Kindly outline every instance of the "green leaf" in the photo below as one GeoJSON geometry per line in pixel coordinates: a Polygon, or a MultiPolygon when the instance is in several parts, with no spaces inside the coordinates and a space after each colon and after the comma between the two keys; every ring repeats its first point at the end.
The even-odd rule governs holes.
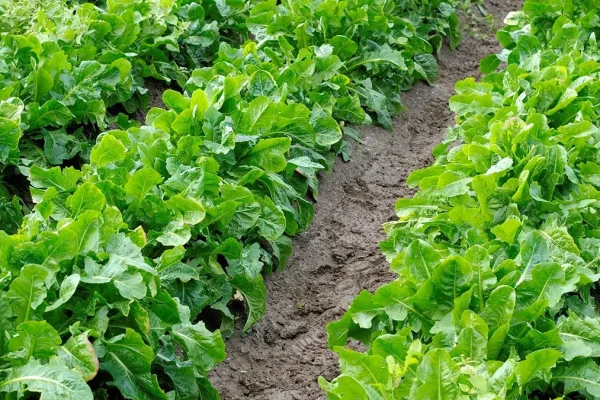
{"type": "Polygon", "coordinates": [[[404,264],[409,270],[410,276],[417,282],[422,282],[432,277],[433,272],[440,262],[440,257],[436,251],[427,242],[420,240],[414,240],[408,247],[405,253],[404,264]]]}
{"type": "Polygon", "coordinates": [[[76,221],[71,223],[63,228],[60,233],[59,237],[67,242],[64,247],[65,258],[70,258],[74,255],[85,254],[90,251],[97,248],[100,234],[100,214],[96,211],[89,210],[82,213],[78,216],[76,221]],[[74,244],[74,248],[70,247],[74,244]]]}
{"type": "Polygon", "coordinates": [[[56,361],[43,365],[38,360],[33,360],[21,367],[13,368],[5,379],[0,384],[0,392],[21,392],[24,390],[40,393],[41,398],[45,400],[93,400],[93,395],[91,390],[79,374],[68,368],[61,363],[56,361]]]}
{"type": "Polygon", "coordinates": [[[327,324],[326,328],[328,340],[328,347],[332,350],[338,346],[344,346],[348,340],[350,325],[352,323],[352,319],[350,313],[346,313],[343,318],[337,321],[331,322],[327,324]]]}
{"type": "Polygon", "coordinates": [[[156,375],[151,375],[151,364],[154,358],[154,354],[151,347],[146,345],[140,335],[128,327],[124,335],[120,335],[102,343],[101,351],[96,350],[101,356],[100,368],[110,373],[113,379],[111,383],[119,389],[124,397],[136,400],[141,400],[149,398],[166,400],[167,396],[160,387],[156,375]]]}
{"type": "Polygon", "coordinates": [[[250,277],[242,274],[238,274],[233,276],[230,282],[235,288],[241,292],[247,302],[248,308],[247,312],[248,316],[245,324],[243,330],[246,331],[264,315],[266,307],[266,288],[262,276],[250,277]]]}
{"type": "Polygon", "coordinates": [[[341,35],[338,35],[329,40],[329,42],[333,47],[333,54],[337,55],[340,59],[345,60],[352,56],[356,53],[358,49],[358,45],[354,41],[350,39],[346,36],[341,35]]]}
{"type": "Polygon", "coordinates": [[[369,329],[372,325],[372,320],[378,315],[385,311],[385,307],[375,302],[372,294],[365,290],[363,290],[353,301],[348,310],[348,314],[352,317],[352,320],[362,328],[369,329]]]}
{"type": "Polygon", "coordinates": [[[437,62],[434,57],[430,54],[414,54],[415,65],[415,69],[417,69],[421,75],[427,82],[430,85],[434,85],[438,80],[440,75],[438,66],[437,62]]]}
{"type": "MultiPolygon", "coordinates": [[[[362,306],[361,314],[368,313],[374,316],[380,313],[384,310],[387,315],[391,318],[398,321],[405,320],[408,315],[408,311],[414,313],[414,316],[419,317],[421,320],[429,322],[428,318],[413,307],[411,298],[414,294],[414,288],[410,285],[403,285],[401,281],[397,280],[385,285],[381,286],[375,293],[373,300],[375,307],[372,307],[371,301],[366,301],[362,306]]],[[[353,307],[353,318],[357,323],[359,322],[355,317],[355,310],[353,307]]],[[[369,300],[365,295],[364,300],[369,300]]],[[[354,307],[355,303],[351,305],[354,307]]]]}
{"type": "Polygon", "coordinates": [[[58,354],[66,366],[77,371],[82,376],[85,381],[90,381],[95,377],[99,369],[99,362],[94,348],[88,338],[87,333],[83,333],[76,336],[72,336],[63,346],[58,347],[58,354]]]}
{"type": "Polygon", "coordinates": [[[596,318],[585,317],[580,319],[576,314],[573,313],[559,325],[559,334],[562,341],[561,350],[564,354],[565,360],[570,361],[578,357],[582,357],[586,358],[593,357],[600,357],[600,320],[596,318]]]}
{"type": "Polygon", "coordinates": [[[471,264],[461,256],[452,256],[445,259],[433,274],[432,281],[435,286],[435,294],[440,306],[445,305],[451,308],[456,298],[457,298],[469,289],[473,276],[473,270],[471,264]]]}
{"type": "Polygon", "coordinates": [[[508,218],[501,224],[497,225],[490,230],[497,237],[511,245],[514,243],[516,234],[521,226],[521,221],[517,218],[508,218]]]}
{"type": "Polygon", "coordinates": [[[348,66],[347,69],[351,71],[362,65],[366,65],[368,70],[372,69],[374,64],[389,64],[393,65],[401,70],[405,70],[406,68],[405,60],[400,51],[394,50],[386,43],[374,51],[365,51],[360,60],[348,66]]]}
{"type": "Polygon", "coordinates": [[[86,274],[80,278],[83,282],[100,284],[109,282],[114,278],[121,276],[118,285],[115,281],[115,285],[126,294],[131,297],[140,296],[144,287],[142,290],[141,276],[137,274],[124,274],[129,267],[155,275],[156,271],[152,266],[148,265],[141,253],[141,249],[132,242],[130,238],[126,237],[124,233],[111,235],[105,248],[110,255],[106,264],[100,265],[90,258],[86,258],[85,269],[86,274]]]}
{"type": "Polygon", "coordinates": [[[523,270],[521,276],[515,286],[517,286],[527,279],[531,278],[531,272],[534,266],[548,260],[549,252],[548,244],[545,238],[537,231],[532,231],[527,234],[522,244],[520,256],[521,258],[521,263],[523,270]]]}
{"type": "Polygon", "coordinates": [[[497,281],[497,279],[490,267],[490,257],[487,251],[481,246],[477,245],[470,248],[465,254],[465,259],[471,263],[474,274],[474,291],[475,295],[479,301],[480,311],[484,310],[486,295],[497,281]]]}
{"type": "Polygon", "coordinates": [[[291,144],[291,139],[282,137],[280,138],[261,139],[252,149],[247,159],[248,164],[263,168],[264,170],[272,172],[279,172],[283,170],[287,164],[285,154],[289,151],[291,144]]]}
{"type": "Polygon", "coordinates": [[[172,332],[174,338],[183,348],[186,354],[201,371],[206,372],[210,371],[213,367],[225,359],[225,346],[219,331],[211,332],[205,327],[204,323],[199,322],[194,325],[187,323],[174,326],[172,332]]]}
{"type": "Polygon", "coordinates": [[[446,171],[440,175],[438,180],[437,187],[438,192],[442,195],[448,197],[454,197],[459,196],[465,194],[469,191],[469,186],[473,178],[466,177],[459,173],[452,171],[446,171]]]}
{"type": "Polygon", "coordinates": [[[38,360],[47,360],[52,356],[56,354],[56,347],[61,344],[61,338],[53,327],[47,321],[28,321],[22,323],[17,326],[16,333],[8,343],[8,349],[12,352],[18,352],[17,358],[22,358],[24,362],[29,361],[32,357],[38,360]]]}
{"type": "Polygon", "coordinates": [[[115,286],[118,290],[121,296],[127,299],[141,299],[145,297],[147,289],[142,276],[139,272],[134,274],[122,273],[120,274],[112,280],[115,286]]]}
{"type": "Polygon", "coordinates": [[[549,307],[554,307],[560,300],[563,294],[567,293],[575,289],[574,283],[568,283],[565,279],[565,272],[559,264],[555,263],[537,264],[533,269],[531,275],[531,279],[523,280],[520,285],[516,287],[517,301],[517,309],[521,309],[529,306],[541,299],[547,299],[549,307]]]}
{"type": "Polygon", "coordinates": [[[461,395],[458,386],[459,368],[446,351],[442,349],[433,349],[426,354],[417,370],[417,376],[419,380],[415,394],[415,398],[422,399],[450,400],[455,399],[460,399],[461,395]]]}
{"type": "Polygon", "coordinates": [[[177,113],[181,113],[185,110],[189,108],[191,104],[191,100],[185,97],[180,93],[170,89],[168,89],[162,93],[162,99],[165,105],[171,109],[175,110],[177,113]]]}
{"type": "Polygon", "coordinates": [[[67,106],[58,100],[52,99],[45,102],[41,107],[30,109],[31,115],[30,119],[32,127],[37,127],[52,126],[59,127],[67,125],[75,116],[67,106]]]}
{"type": "Polygon", "coordinates": [[[376,355],[367,355],[351,350],[347,350],[339,347],[335,349],[338,354],[340,362],[340,368],[343,374],[351,377],[364,384],[380,384],[384,386],[389,384],[390,377],[386,362],[383,357],[376,355]]]}
{"type": "Polygon", "coordinates": [[[90,161],[98,167],[101,168],[111,163],[119,161],[124,159],[126,153],[126,149],[122,142],[114,136],[106,133],[102,138],[98,144],[91,150],[90,161]]]}
{"type": "Polygon", "coordinates": [[[18,277],[12,282],[6,295],[10,302],[14,313],[17,317],[19,323],[28,321],[32,316],[32,310],[36,310],[41,303],[43,302],[47,295],[47,291],[45,283],[50,275],[50,270],[38,265],[30,264],[23,267],[18,277]]]}
{"type": "Polygon", "coordinates": [[[354,398],[361,399],[369,399],[369,394],[366,388],[355,379],[349,376],[343,375],[335,379],[335,381],[331,383],[327,382],[323,377],[319,377],[319,384],[323,390],[329,394],[333,394],[335,399],[350,399],[354,398]]]}
{"type": "Polygon", "coordinates": [[[397,361],[401,362],[405,360],[409,350],[410,343],[407,343],[407,337],[401,333],[396,334],[385,334],[378,337],[373,341],[372,350],[373,354],[388,358],[386,356],[392,355],[397,361]]]}
{"type": "Polygon", "coordinates": [[[564,394],[567,395],[574,392],[578,392],[582,394],[587,393],[594,397],[600,397],[600,367],[591,359],[578,359],[572,362],[559,365],[553,372],[552,380],[553,384],[560,383],[564,384],[564,394]]]}
{"type": "Polygon", "coordinates": [[[256,97],[263,96],[272,96],[277,89],[277,84],[274,79],[272,75],[268,72],[263,70],[258,70],[251,75],[248,90],[251,95],[256,97]]]}
{"type": "Polygon", "coordinates": [[[465,310],[461,319],[461,325],[463,328],[460,332],[456,340],[456,345],[451,352],[452,357],[458,356],[465,357],[472,360],[478,360],[485,359],[487,354],[488,328],[483,319],[473,312],[469,310],[465,310]]]}
{"type": "Polygon", "coordinates": [[[191,198],[185,198],[179,194],[171,197],[166,203],[174,210],[176,210],[181,214],[182,220],[185,224],[194,225],[199,224],[205,217],[206,213],[204,208],[202,204],[195,200],[191,198]]]}
{"type": "Polygon", "coordinates": [[[163,181],[162,176],[152,168],[144,167],[134,173],[124,186],[125,192],[128,198],[129,203],[133,209],[137,210],[145,196],[157,185],[163,181]]]}
{"type": "Polygon", "coordinates": [[[20,138],[21,138],[22,134],[18,121],[15,121],[0,117],[0,161],[4,163],[8,161],[11,153],[17,150],[20,138]]]}
{"type": "Polygon", "coordinates": [[[501,60],[496,54],[491,54],[481,59],[480,64],[480,70],[485,74],[489,74],[495,72],[500,65],[502,61],[501,60]]]}
{"type": "Polygon", "coordinates": [[[46,307],[45,311],[48,312],[56,309],[68,302],[72,297],[74,295],[80,280],[80,274],[74,274],[66,277],[62,282],[60,287],[59,298],[52,304],[46,307]]]}
{"type": "Polygon", "coordinates": [[[58,165],[63,164],[64,161],[73,158],[81,149],[80,145],[73,135],[69,135],[64,132],[64,129],[60,129],[55,131],[43,130],[44,142],[44,150],[46,157],[51,164],[58,165]]]}
{"type": "Polygon", "coordinates": [[[54,167],[49,169],[45,169],[37,166],[32,166],[30,169],[30,179],[32,187],[46,189],[52,187],[56,187],[59,191],[64,192],[72,191],[77,187],[77,183],[83,173],[71,167],[63,168],[62,171],[60,167],[54,167]]]}
{"type": "Polygon", "coordinates": [[[463,81],[458,82],[456,86],[457,94],[450,98],[450,109],[458,115],[475,114],[480,114],[484,115],[490,112],[495,111],[498,107],[491,92],[492,86],[488,84],[477,84],[473,78],[469,78],[463,81]]]}
{"type": "Polygon", "coordinates": [[[480,316],[485,320],[491,331],[492,330],[502,326],[510,321],[516,305],[516,297],[515,290],[509,286],[497,286],[490,294],[486,302],[485,307],[480,316]]]}
{"type": "Polygon", "coordinates": [[[560,351],[552,349],[543,349],[530,353],[525,360],[517,363],[516,374],[518,383],[522,386],[529,382],[540,374],[547,371],[555,366],[557,361],[561,358],[562,354],[560,351]]]}
{"type": "Polygon", "coordinates": [[[39,103],[54,86],[54,81],[51,75],[43,68],[39,68],[29,76],[33,87],[33,100],[39,103]]]}
{"type": "Polygon", "coordinates": [[[322,146],[330,146],[338,142],[342,139],[342,132],[337,121],[331,117],[332,116],[319,106],[315,105],[311,114],[310,121],[316,134],[316,143],[322,146]]]}
{"type": "Polygon", "coordinates": [[[315,72],[312,78],[312,81],[315,86],[322,82],[333,78],[344,65],[338,56],[331,54],[333,49],[329,46],[324,46],[316,49],[315,66],[315,72]]]}
{"type": "Polygon", "coordinates": [[[72,216],[76,217],[87,210],[102,211],[106,203],[106,199],[102,191],[93,184],[89,182],[86,182],[77,188],[73,195],[69,196],[66,201],[66,205],[72,212],[72,216]]]}
{"type": "Polygon", "coordinates": [[[164,366],[165,372],[172,381],[175,387],[175,391],[177,394],[177,398],[189,400],[201,398],[200,391],[196,382],[195,369],[193,365],[182,365],[177,362],[164,366]]]}
{"type": "Polygon", "coordinates": [[[460,22],[456,14],[457,13],[452,13],[448,20],[449,26],[450,48],[454,51],[460,43],[462,39],[462,32],[460,26],[460,22]]]}
{"type": "Polygon", "coordinates": [[[261,208],[261,212],[256,224],[261,235],[268,240],[276,240],[285,233],[286,221],[285,216],[281,209],[275,205],[271,199],[267,196],[260,200],[261,208]]]}

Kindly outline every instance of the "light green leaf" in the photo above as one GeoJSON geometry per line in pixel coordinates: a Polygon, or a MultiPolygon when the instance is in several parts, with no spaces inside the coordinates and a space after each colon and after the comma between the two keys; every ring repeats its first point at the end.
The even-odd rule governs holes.
{"type": "Polygon", "coordinates": [[[559,334],[562,341],[561,350],[564,354],[565,360],[570,361],[577,357],[582,357],[586,358],[593,357],[600,357],[600,320],[597,318],[584,317],[586,318],[580,318],[573,313],[559,325],[559,334]]]}
{"type": "Polygon", "coordinates": [[[289,151],[291,144],[291,140],[286,137],[262,139],[252,148],[247,160],[249,164],[257,166],[271,172],[279,172],[283,170],[287,163],[284,155],[289,151]]]}
{"type": "Polygon", "coordinates": [[[116,277],[112,280],[115,286],[123,297],[127,299],[141,299],[145,297],[147,289],[142,276],[138,271],[134,274],[123,273],[116,277]]]}
{"type": "Polygon", "coordinates": [[[468,193],[470,184],[472,179],[461,174],[453,171],[445,171],[439,176],[437,184],[437,191],[442,195],[448,197],[454,197],[462,195],[468,193]]]}
{"type": "Polygon", "coordinates": [[[413,397],[414,399],[457,400],[461,398],[461,395],[458,386],[459,368],[446,351],[442,349],[433,349],[426,354],[422,362],[418,367],[417,372],[419,383],[413,397]]]}
{"type": "Polygon", "coordinates": [[[162,93],[162,99],[165,105],[171,109],[175,110],[177,113],[181,113],[185,110],[189,108],[191,104],[191,100],[182,95],[181,93],[170,89],[168,89],[162,93]]]}
{"type": "Polygon", "coordinates": [[[522,274],[515,286],[517,286],[527,279],[531,278],[531,272],[534,266],[540,263],[547,261],[549,256],[549,250],[547,241],[538,231],[531,231],[525,236],[524,240],[521,244],[521,253],[520,253],[522,269],[522,274]]]}
{"type": "Polygon", "coordinates": [[[338,123],[332,116],[319,106],[315,105],[313,108],[310,119],[312,125],[316,134],[316,143],[322,146],[330,146],[340,141],[343,135],[338,123]]]}
{"type": "Polygon", "coordinates": [[[35,310],[45,300],[47,293],[45,283],[50,274],[50,270],[38,265],[30,264],[23,267],[18,277],[11,283],[8,291],[5,296],[9,300],[19,323],[28,321],[32,315],[32,310],[35,310]]]}
{"type": "Polygon", "coordinates": [[[600,367],[591,359],[578,359],[572,362],[563,364],[553,370],[552,383],[562,383],[564,386],[564,394],[567,395],[574,392],[578,392],[582,394],[587,393],[594,397],[600,397],[600,367]]]}
{"type": "Polygon", "coordinates": [[[517,218],[507,218],[502,224],[497,225],[491,229],[492,233],[501,240],[502,240],[512,245],[514,242],[517,232],[521,226],[521,221],[517,218]]]}
{"type": "Polygon", "coordinates": [[[32,166],[30,169],[30,179],[32,187],[46,189],[52,187],[56,187],[59,191],[64,192],[70,191],[75,189],[78,181],[82,174],[81,172],[71,167],[63,168],[62,171],[60,167],[54,167],[49,169],[45,169],[37,166],[32,166]]]}
{"type": "Polygon", "coordinates": [[[525,360],[517,363],[516,374],[518,383],[522,386],[555,366],[557,361],[561,358],[562,354],[560,351],[552,349],[543,349],[530,353],[525,360]]]}
{"type": "Polygon", "coordinates": [[[126,154],[126,149],[123,143],[113,135],[107,134],[102,137],[102,138],[98,144],[91,150],[90,161],[98,167],[101,168],[111,163],[118,161],[123,160],[126,154]]]}
{"type": "Polygon", "coordinates": [[[33,360],[21,367],[13,368],[5,379],[0,384],[0,391],[5,392],[21,392],[26,389],[31,392],[37,392],[45,400],[93,400],[92,392],[90,388],[79,374],[68,368],[60,362],[54,361],[48,364],[42,365],[38,360],[33,360]]]}
{"type": "Polygon", "coordinates": [[[93,183],[85,182],[77,188],[74,194],[67,198],[66,205],[71,209],[73,218],[77,217],[81,213],[88,210],[102,211],[106,203],[106,199],[101,190],[96,187],[93,183]]]}
{"type": "Polygon", "coordinates": [[[351,377],[364,384],[380,384],[386,387],[389,383],[390,377],[385,358],[378,355],[368,355],[338,347],[335,350],[338,354],[340,362],[340,369],[343,374],[351,377]]]}
{"type": "Polygon", "coordinates": [[[422,240],[414,240],[408,247],[405,253],[404,264],[409,270],[410,276],[418,282],[422,282],[432,277],[433,272],[440,262],[440,257],[436,251],[426,242],[422,240]]]}
{"type": "Polygon", "coordinates": [[[210,371],[213,367],[225,359],[225,346],[219,331],[211,332],[205,327],[204,323],[200,322],[194,325],[188,323],[177,325],[173,327],[172,333],[176,341],[180,343],[187,355],[201,371],[206,372],[210,371]]]}
{"type": "Polygon", "coordinates": [[[99,369],[99,362],[94,348],[88,338],[87,333],[83,333],[76,336],[72,336],[63,346],[58,347],[58,354],[68,368],[75,369],[82,376],[85,381],[90,381],[95,377],[99,369]]]}
{"type": "Polygon", "coordinates": [[[52,356],[56,354],[56,347],[61,344],[61,338],[53,327],[47,321],[28,321],[22,323],[17,326],[16,333],[11,339],[8,344],[9,351],[18,353],[17,357],[22,358],[24,362],[29,361],[32,357],[38,360],[47,360],[52,356]]]}
{"type": "Polygon", "coordinates": [[[76,290],[80,280],[80,274],[74,274],[68,276],[62,281],[59,294],[60,293],[59,297],[53,304],[48,306],[45,311],[51,311],[56,309],[69,301],[74,294],[76,290]]]}
{"type": "Polygon", "coordinates": [[[277,89],[277,84],[274,79],[272,75],[268,72],[264,70],[258,70],[251,75],[248,90],[251,95],[256,97],[263,96],[271,96],[277,89]]]}

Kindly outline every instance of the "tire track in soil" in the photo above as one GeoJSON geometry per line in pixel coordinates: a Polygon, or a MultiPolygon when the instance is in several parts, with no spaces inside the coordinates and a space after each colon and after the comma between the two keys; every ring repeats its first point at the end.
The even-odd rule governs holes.
{"type": "MultiPolygon", "coordinates": [[[[362,129],[363,139],[349,163],[337,160],[332,174],[322,176],[314,220],[309,230],[293,239],[293,255],[286,269],[268,278],[266,283],[268,291],[266,315],[244,338],[239,335],[240,322],[236,327],[237,333],[226,343],[228,358],[212,372],[211,380],[225,400],[253,399],[264,400],[314,400],[326,399],[317,382],[317,376],[323,376],[329,380],[338,375],[338,358],[327,348],[325,325],[341,317],[351,301],[363,289],[373,290],[395,278],[380,252],[378,245],[385,237],[381,224],[395,219],[394,206],[396,199],[412,195],[413,191],[406,186],[405,181],[410,171],[432,164],[432,148],[443,140],[447,128],[453,124],[453,115],[447,106],[457,81],[472,76],[479,76],[479,59],[499,49],[495,35],[490,34],[485,38],[475,38],[465,32],[462,44],[453,52],[444,47],[439,58],[441,79],[433,88],[421,83],[401,96],[407,111],[394,121],[393,133],[371,126],[362,129]]],[[[521,0],[486,0],[485,5],[499,23],[509,11],[520,9],[521,0]]]]}

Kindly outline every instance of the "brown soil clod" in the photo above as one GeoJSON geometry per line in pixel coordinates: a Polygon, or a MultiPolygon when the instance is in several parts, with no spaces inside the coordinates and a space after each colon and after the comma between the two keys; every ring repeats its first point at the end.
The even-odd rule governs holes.
{"type": "MultiPolygon", "coordinates": [[[[286,270],[267,278],[268,295],[266,315],[247,335],[237,334],[227,342],[228,358],[211,374],[211,379],[225,400],[251,399],[270,400],[313,400],[326,398],[316,382],[319,375],[332,380],[338,373],[338,359],[327,347],[325,325],[339,318],[361,289],[373,290],[394,278],[378,248],[378,243],[385,238],[381,225],[393,218],[394,204],[397,198],[409,196],[414,192],[406,186],[405,179],[411,171],[427,166],[432,162],[431,149],[444,139],[446,127],[451,126],[454,118],[448,107],[448,99],[454,92],[455,82],[470,76],[480,76],[478,66],[481,58],[500,49],[494,35],[471,35],[466,31],[461,45],[453,53],[445,47],[439,57],[441,79],[434,87],[421,84],[401,96],[407,110],[395,121],[393,134],[376,127],[364,127],[363,140],[348,163],[337,160],[333,173],[323,176],[320,185],[320,197],[315,209],[315,217],[310,230],[294,239],[294,253],[286,270]]],[[[521,0],[488,0],[485,7],[500,23],[508,12],[521,7],[521,0]]]]}

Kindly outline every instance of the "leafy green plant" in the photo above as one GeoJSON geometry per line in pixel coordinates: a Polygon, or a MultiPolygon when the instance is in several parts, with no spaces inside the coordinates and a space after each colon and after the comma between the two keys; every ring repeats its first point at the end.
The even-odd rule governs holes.
{"type": "Polygon", "coordinates": [[[331,382],[321,379],[321,385],[331,399],[429,398],[446,399],[598,398],[600,394],[600,370],[597,347],[600,336],[600,315],[595,296],[600,275],[597,208],[600,183],[595,177],[598,160],[598,73],[600,66],[596,36],[599,29],[598,2],[528,0],[521,11],[508,15],[506,28],[497,33],[505,51],[482,60],[482,69],[489,74],[480,83],[471,78],[458,83],[449,107],[458,115],[458,124],[449,130],[448,139],[435,149],[436,162],[433,166],[413,172],[406,182],[420,191],[411,199],[400,199],[395,206],[399,221],[384,225],[388,237],[380,246],[399,278],[371,293],[363,291],[351,305],[342,320],[328,324],[329,346],[339,354],[342,374],[331,382]],[[369,346],[366,352],[353,351],[345,345],[351,337],[369,346]],[[500,72],[494,72],[503,62],[507,66],[500,72]]]}
{"type": "MultiPolygon", "coordinates": [[[[343,137],[358,137],[345,123],[369,123],[373,112],[381,124],[389,126],[390,115],[399,110],[399,97],[385,91],[405,89],[421,78],[433,82],[438,72],[433,55],[447,34],[456,46],[459,36],[452,2],[394,4],[383,1],[331,2],[208,2],[201,7],[207,15],[217,15],[221,32],[236,32],[215,48],[212,66],[195,69],[187,78],[175,77],[184,88],[184,93],[169,89],[162,94],[165,109],[153,108],[147,114],[144,126],[117,119],[118,127],[99,134],[94,145],[72,128],[82,121],[71,118],[73,105],[107,101],[118,94],[122,80],[135,76],[169,76],[167,70],[146,70],[161,66],[162,50],[186,43],[192,31],[181,10],[186,9],[192,20],[205,21],[192,3],[134,1],[132,5],[108,1],[103,10],[89,4],[75,5],[77,13],[47,23],[62,36],[73,23],[85,30],[88,41],[87,26],[100,30],[107,19],[124,28],[123,35],[93,45],[106,55],[90,54],[91,59],[59,69],[61,75],[80,71],[87,80],[53,78],[54,85],[75,82],[69,91],[46,90],[44,105],[28,96],[4,97],[0,105],[2,149],[0,156],[28,178],[31,211],[20,212],[21,202],[10,198],[10,188],[0,187],[3,208],[0,220],[10,222],[8,233],[0,230],[0,398],[19,398],[28,392],[38,392],[45,398],[83,398],[180,399],[219,398],[206,377],[211,368],[226,357],[222,337],[232,333],[234,317],[228,307],[232,299],[243,299],[247,309],[246,330],[264,314],[266,291],[262,276],[283,267],[292,250],[290,236],[307,228],[312,218],[311,197],[318,198],[318,171],[330,169],[337,153],[348,156],[343,137]],[[30,149],[24,144],[37,140],[31,122],[47,115],[66,119],[35,124],[52,145],[30,149]],[[66,98],[77,98],[58,112],[40,112],[48,101],[59,104],[66,98]],[[63,165],[76,152],[82,162],[63,165]],[[85,100],[74,95],[85,86],[85,100]],[[281,29],[297,25],[296,34],[281,29]],[[335,9],[326,26],[321,22],[335,9]],[[126,18],[131,9],[137,18],[126,18]],[[126,54],[133,46],[136,56],[126,54]]],[[[14,52],[37,60],[32,71],[46,68],[53,56],[43,51],[54,42],[39,43],[37,33],[4,36],[14,52]]],[[[192,67],[202,57],[181,51],[182,64],[192,67]]],[[[25,90],[21,77],[6,87],[25,90]]],[[[38,29],[24,18],[20,30],[38,29]]],[[[136,77],[131,88],[144,89],[136,77]]],[[[93,121],[101,127],[106,115],[93,121]]],[[[119,102],[127,109],[129,100],[122,98],[119,102]]]]}
{"type": "MultiPolygon", "coordinates": [[[[0,93],[0,100],[14,102],[17,98],[23,100],[18,115],[24,136],[21,145],[25,164],[33,162],[43,165],[59,165],[80,153],[87,154],[83,147],[87,141],[79,127],[83,124],[93,124],[102,130],[107,128],[107,108],[120,104],[130,113],[147,104],[147,91],[143,86],[144,78],[150,77],[161,80],[186,82],[187,75],[174,60],[176,54],[180,57],[194,53],[196,61],[205,60],[199,52],[200,47],[205,52],[218,39],[217,23],[206,23],[203,7],[196,3],[160,2],[140,1],[125,4],[109,1],[105,10],[88,3],[73,7],[64,2],[44,1],[35,3],[8,1],[2,5],[6,16],[0,26],[0,52],[5,60],[0,67],[0,78],[3,84],[0,93]],[[44,142],[43,149],[38,149],[40,140],[44,142]]],[[[15,134],[1,147],[14,153],[18,148],[15,134]]],[[[2,156],[1,163],[7,165],[13,162],[2,156]]]]}
{"type": "MultiPolygon", "coordinates": [[[[139,108],[146,109],[148,104],[148,91],[144,84],[146,78],[184,85],[192,68],[210,61],[212,52],[217,50],[219,41],[218,14],[208,14],[199,3],[175,0],[158,2],[142,0],[127,3],[110,1],[100,7],[90,3],[80,4],[64,1],[10,1],[0,4],[0,53],[4,57],[0,67],[0,122],[0,176],[3,180],[2,204],[11,203],[13,194],[21,198],[21,208],[27,209],[32,205],[22,193],[27,190],[23,178],[31,165],[47,167],[66,164],[79,166],[88,161],[90,148],[98,134],[112,123],[128,120],[122,112],[132,115],[139,108]]],[[[18,211],[11,206],[0,219],[5,220],[18,211]]],[[[12,233],[19,224],[10,224],[5,229],[12,233]]]]}
{"type": "MultiPolygon", "coordinates": [[[[268,61],[281,72],[279,85],[290,79],[288,90],[294,100],[311,106],[317,102],[326,110],[333,110],[334,118],[357,124],[372,121],[363,108],[376,115],[379,123],[390,129],[391,116],[401,110],[399,91],[410,87],[419,78],[433,84],[439,74],[433,54],[439,51],[443,36],[449,35],[453,47],[461,40],[457,19],[451,2],[436,2],[435,6],[409,2],[398,4],[385,0],[373,2],[355,1],[340,9],[337,2],[318,3],[310,1],[276,4],[272,1],[260,2],[208,2],[201,4],[183,1],[156,2],[141,0],[126,4],[112,1],[100,5],[45,1],[24,3],[11,0],[0,5],[5,16],[0,26],[0,51],[8,62],[0,67],[0,79],[4,84],[0,94],[3,127],[0,143],[0,169],[7,191],[1,199],[4,204],[13,203],[13,194],[22,199],[20,207],[10,207],[2,219],[20,221],[19,208],[26,210],[31,206],[22,177],[31,165],[47,167],[66,164],[78,167],[88,161],[90,148],[97,135],[113,121],[128,127],[128,121],[112,117],[121,110],[131,114],[140,107],[145,108],[148,101],[144,78],[151,78],[185,85],[194,68],[209,64],[220,48],[219,39],[227,40],[231,56],[222,51],[215,61],[224,67],[240,44],[252,38],[262,58],[256,62],[268,61]],[[320,22],[326,16],[327,26],[320,22]]],[[[13,223],[5,229],[13,233],[19,224],[13,223]]],[[[343,152],[348,159],[348,145],[342,144],[343,152]]],[[[224,75],[233,73],[226,69],[218,72],[224,75]]],[[[268,71],[260,76],[268,82],[268,71]]]]}

